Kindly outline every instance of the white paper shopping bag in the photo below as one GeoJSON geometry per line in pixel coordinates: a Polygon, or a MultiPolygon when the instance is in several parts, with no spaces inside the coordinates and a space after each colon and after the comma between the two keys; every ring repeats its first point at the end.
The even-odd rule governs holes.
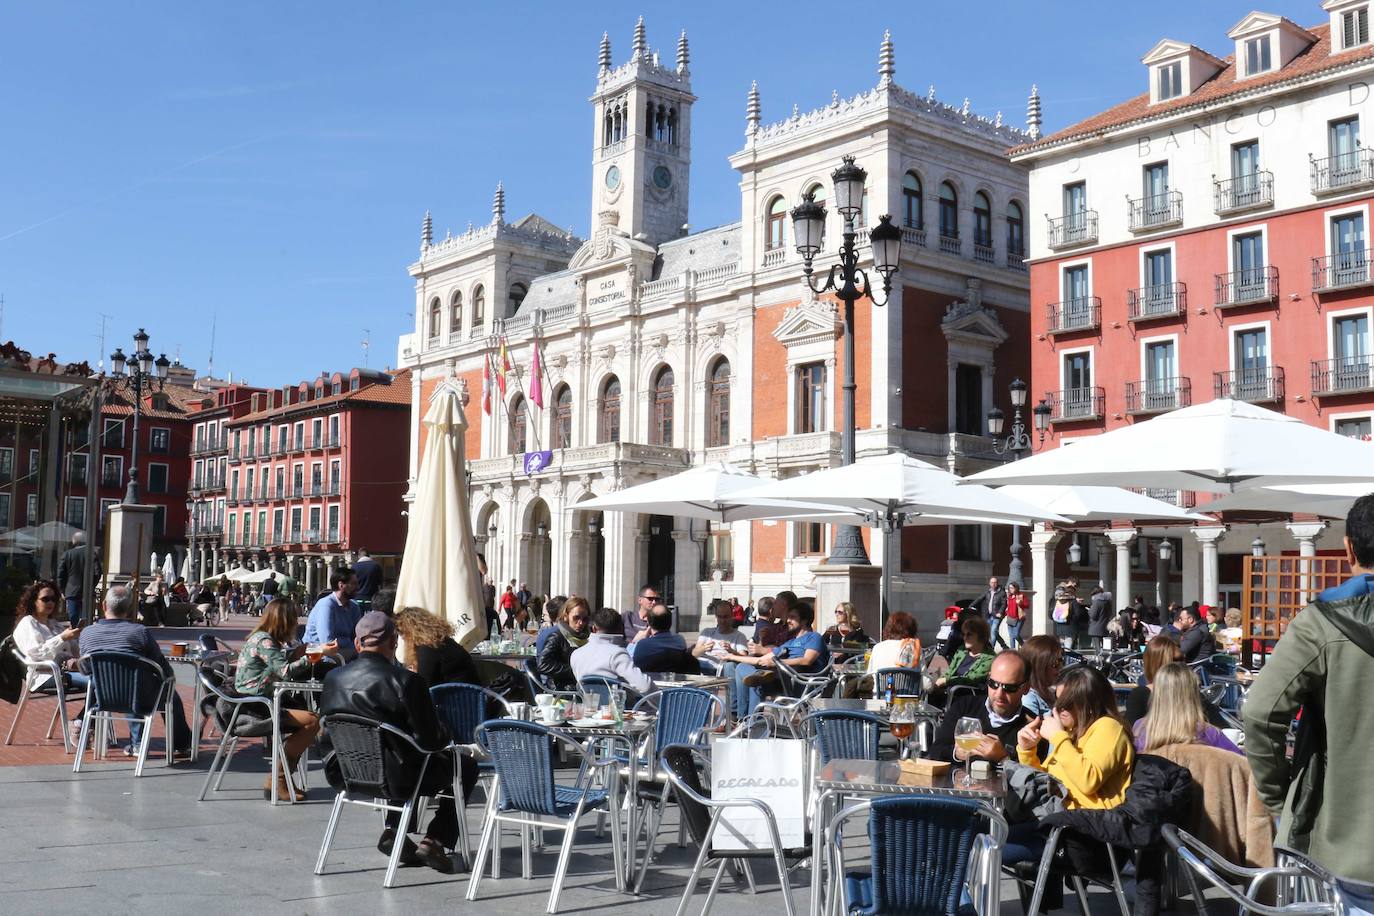
{"type": "MultiPolygon", "coordinates": [[[[776,739],[722,739],[714,742],[712,750],[712,798],[717,799],[751,798],[761,801],[772,810],[784,849],[805,846],[805,820],[807,800],[805,744],[800,741],[776,739]]],[[[712,840],[713,849],[729,851],[770,848],[771,839],[765,817],[755,808],[727,808],[712,840]]]]}

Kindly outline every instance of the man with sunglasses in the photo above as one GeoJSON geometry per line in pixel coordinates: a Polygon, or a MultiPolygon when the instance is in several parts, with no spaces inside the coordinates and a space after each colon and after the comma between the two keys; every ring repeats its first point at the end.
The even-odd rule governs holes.
{"type": "Polygon", "coordinates": [[[645,585],[640,590],[636,609],[622,613],[625,644],[629,645],[638,642],[649,635],[649,616],[654,606],[660,603],[661,599],[657,589],[651,585],[645,585]]]}
{"type": "Polygon", "coordinates": [[[996,763],[1008,758],[1016,759],[1017,733],[1032,718],[1022,703],[1029,681],[1029,665],[1017,651],[1007,649],[994,658],[987,682],[986,692],[964,692],[950,701],[937,729],[931,749],[931,757],[936,760],[964,762],[966,753],[954,747],[954,736],[957,723],[962,717],[976,718],[982,723],[983,741],[971,754],[976,759],[984,759],[996,763]]]}

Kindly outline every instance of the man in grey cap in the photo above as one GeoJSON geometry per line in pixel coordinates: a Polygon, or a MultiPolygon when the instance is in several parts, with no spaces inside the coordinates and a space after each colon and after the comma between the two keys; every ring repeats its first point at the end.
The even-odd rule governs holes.
{"type": "MultiPolygon", "coordinates": [[[[363,615],[355,627],[356,660],[330,671],[324,679],[320,705],[321,716],[344,714],[364,717],[392,725],[414,738],[426,750],[443,751],[449,738],[437,715],[424,679],[396,664],[397,633],[393,619],[381,612],[371,611],[363,615]]],[[[454,863],[447,850],[454,848],[458,839],[457,810],[451,797],[438,800],[436,813],[418,846],[406,837],[401,864],[423,864],[448,875],[454,871],[454,863]]],[[[382,736],[392,805],[400,806],[415,790],[415,779],[420,772],[421,758],[410,745],[382,736]]],[[[430,760],[419,794],[432,797],[452,788],[453,762],[446,751],[430,760]]],[[[408,833],[412,824],[399,829],[399,812],[389,812],[377,848],[388,856],[392,851],[398,829],[408,833]]],[[[464,788],[470,790],[465,769],[464,788]]]]}

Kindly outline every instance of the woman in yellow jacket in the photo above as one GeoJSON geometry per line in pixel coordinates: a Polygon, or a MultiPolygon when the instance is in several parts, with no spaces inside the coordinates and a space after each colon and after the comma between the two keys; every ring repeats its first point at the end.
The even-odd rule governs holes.
{"type": "MultiPolygon", "coordinates": [[[[1122,803],[1131,780],[1134,752],[1131,733],[1120,719],[1111,685],[1099,671],[1084,666],[1064,672],[1055,690],[1055,704],[1052,713],[1032,720],[1018,734],[1018,755],[1020,762],[1046,772],[1064,784],[1066,809],[1108,809],[1122,803]],[[1042,761],[1039,751],[1042,741],[1047,742],[1049,751],[1042,761]]],[[[1012,828],[1003,860],[1008,862],[1038,859],[1044,839],[1020,823],[1012,828]]]]}

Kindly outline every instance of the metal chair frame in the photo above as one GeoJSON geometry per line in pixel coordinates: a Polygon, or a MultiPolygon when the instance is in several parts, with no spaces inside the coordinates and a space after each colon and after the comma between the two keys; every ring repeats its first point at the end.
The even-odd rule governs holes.
{"type": "MultiPolygon", "coordinates": [[[[223,779],[229,768],[240,739],[246,737],[261,737],[271,742],[273,732],[271,728],[272,704],[271,698],[251,695],[239,696],[230,695],[214,682],[212,678],[203,667],[198,672],[201,683],[211,696],[232,705],[233,710],[227,722],[198,800],[204,801],[213,781],[215,792],[221,791],[223,779]],[[240,715],[251,706],[262,706],[265,713],[266,729],[261,735],[241,734],[238,729],[240,715]]],[[[285,751],[280,751],[283,758],[285,751]]]]}
{"type": "Polygon", "coordinates": [[[458,813],[459,837],[461,852],[466,867],[471,869],[473,858],[470,835],[466,814],[466,799],[461,797],[462,788],[460,755],[472,757],[478,761],[478,785],[482,787],[486,796],[491,797],[495,774],[489,761],[480,761],[480,749],[476,746],[475,725],[469,734],[456,727],[456,723],[446,715],[441,700],[446,693],[465,694],[481,699],[484,704],[483,712],[477,724],[488,719],[485,709],[485,704],[495,702],[505,717],[511,717],[510,703],[498,693],[479,685],[451,683],[438,685],[430,688],[430,693],[440,719],[449,729],[454,740],[448,745],[454,756],[453,781],[453,796],[458,813]]]}
{"type": "MultiPolygon", "coordinates": [[[[1106,850],[1113,880],[1106,882],[1075,873],[1068,875],[1079,901],[1083,914],[1090,914],[1086,885],[1092,883],[1110,887],[1123,916],[1131,916],[1131,911],[1125,896],[1124,887],[1115,847],[1108,843],[1102,843],[1106,850]]],[[[1028,916],[1039,913],[1044,893],[1053,865],[1054,856],[1065,827],[1052,827],[1040,859],[1029,905],[1026,909],[1028,916]]],[[[1013,873],[1009,874],[1019,883],[1025,883],[1013,873]]]]}
{"type": "MultiPolygon", "coordinates": [[[[172,703],[175,696],[175,679],[164,675],[162,668],[151,660],[135,653],[119,651],[97,651],[81,657],[82,666],[89,669],[90,686],[87,693],[87,701],[73,767],[74,774],[81,771],[82,759],[94,724],[113,725],[117,718],[130,717],[141,719],[143,723],[142,738],[138,747],[134,776],[141,776],[147,759],[153,723],[158,713],[162,712],[166,724],[165,765],[171,767],[174,752],[172,703]],[[152,709],[144,714],[131,708],[107,710],[100,707],[100,693],[98,669],[104,658],[113,656],[147,669],[146,673],[156,679],[157,695],[152,709]]],[[[103,740],[98,740],[98,744],[103,747],[103,740]]]]}
{"type": "MultiPolygon", "coordinates": [[[[411,814],[419,806],[423,814],[423,799],[420,792],[426,772],[435,752],[422,748],[413,737],[393,725],[358,716],[336,713],[321,720],[322,730],[331,720],[367,728],[375,728],[380,735],[388,734],[407,744],[423,757],[412,795],[400,807],[375,796],[370,800],[349,797],[350,791],[345,775],[345,787],[336,794],[314,871],[317,876],[323,874],[327,856],[335,835],[344,804],[353,804],[379,811],[399,812],[400,818],[383,882],[383,888],[393,888],[395,875],[405,844],[407,827],[411,824],[411,814]]],[[[385,749],[382,753],[383,779],[385,779],[385,749]]]]}
{"type": "Polygon", "coordinates": [[[27,672],[25,686],[16,705],[14,716],[4,742],[7,747],[11,745],[20,719],[30,698],[38,699],[52,696],[56,698],[56,707],[44,739],[51,739],[54,729],[61,723],[64,752],[72,753],[73,746],[64,716],[67,700],[79,698],[86,699],[88,694],[84,691],[69,697],[63,681],[60,664],[53,660],[36,661],[29,658],[16,646],[11,644],[12,653],[26,666],[27,672]],[[30,687],[34,673],[40,671],[52,677],[52,685],[38,688],[30,687]]]}
{"type": "Polygon", "coordinates": [[[1173,825],[1165,825],[1161,832],[1165,844],[1181,864],[1199,913],[1205,913],[1203,886],[1199,884],[1199,878],[1222,892],[1243,910],[1265,916],[1321,916],[1346,913],[1346,909],[1337,884],[1330,874],[1305,858],[1284,850],[1275,850],[1292,864],[1266,868],[1254,868],[1235,865],[1185,831],[1173,825]],[[1278,898],[1276,905],[1262,903],[1257,898],[1265,883],[1273,880],[1278,898]],[[1317,900],[1296,902],[1286,899],[1298,883],[1317,900]],[[1235,884],[1244,884],[1244,892],[1236,889],[1235,884]]]}
{"type": "MultiPolygon", "coordinates": [[[[691,802],[711,810],[711,817],[704,836],[700,840],[698,854],[675,916],[684,916],[696,889],[708,858],[718,859],[720,863],[711,882],[700,916],[707,916],[719,887],[726,864],[732,861],[740,862],[751,892],[756,890],[752,873],[747,864],[747,854],[732,856],[727,852],[712,856],[711,842],[724,813],[731,809],[753,809],[763,817],[768,827],[772,857],[779,874],[786,916],[795,916],[786,852],[782,844],[775,816],[770,807],[758,799],[715,799],[702,795],[689,786],[672,769],[665,769],[665,775],[671,787],[691,802]]],[[[709,752],[705,749],[690,745],[673,745],[664,749],[665,754],[670,750],[682,750],[690,754],[696,762],[710,765],[709,752]]],[[[758,859],[761,850],[752,857],[758,859]]]]}
{"type": "MultiPolygon", "coordinates": [[[[471,902],[476,899],[482,873],[501,824],[507,823],[546,830],[562,830],[564,834],[546,912],[555,913],[567,872],[578,823],[586,814],[604,811],[610,814],[612,821],[612,846],[617,891],[625,891],[626,883],[620,824],[619,768],[624,761],[615,757],[593,757],[590,749],[564,735],[538,724],[509,719],[487,721],[476,729],[477,744],[490,756],[491,750],[486,741],[488,730],[494,727],[523,731],[576,752],[581,760],[574,789],[581,791],[572,815],[565,819],[517,810],[505,811],[501,778],[501,759],[496,757],[497,773],[485,813],[484,826],[475,864],[471,870],[466,899],[471,902]],[[609,785],[605,798],[589,804],[589,795],[593,789],[593,777],[599,772],[607,772],[609,785]]],[[[522,877],[532,877],[532,856],[527,831],[522,833],[522,877]]],[[[634,754],[630,738],[622,735],[609,734],[598,739],[598,743],[624,745],[627,756],[634,754]]],[[[549,779],[556,779],[551,769],[549,779]]]]}
{"type": "MultiPolygon", "coordinates": [[[[975,911],[980,916],[996,916],[1000,910],[1000,885],[1002,853],[1008,833],[1008,825],[1003,815],[985,802],[979,802],[976,812],[987,819],[988,832],[976,835],[969,853],[964,884],[968,887],[975,911]]],[[[857,816],[869,812],[875,799],[859,800],[837,812],[825,827],[829,860],[830,879],[826,887],[825,913],[833,912],[837,899],[844,914],[851,911],[845,886],[843,836],[844,823],[857,816]]],[[[876,874],[878,863],[872,862],[876,874]]],[[[818,886],[813,892],[821,892],[818,886]]]]}

